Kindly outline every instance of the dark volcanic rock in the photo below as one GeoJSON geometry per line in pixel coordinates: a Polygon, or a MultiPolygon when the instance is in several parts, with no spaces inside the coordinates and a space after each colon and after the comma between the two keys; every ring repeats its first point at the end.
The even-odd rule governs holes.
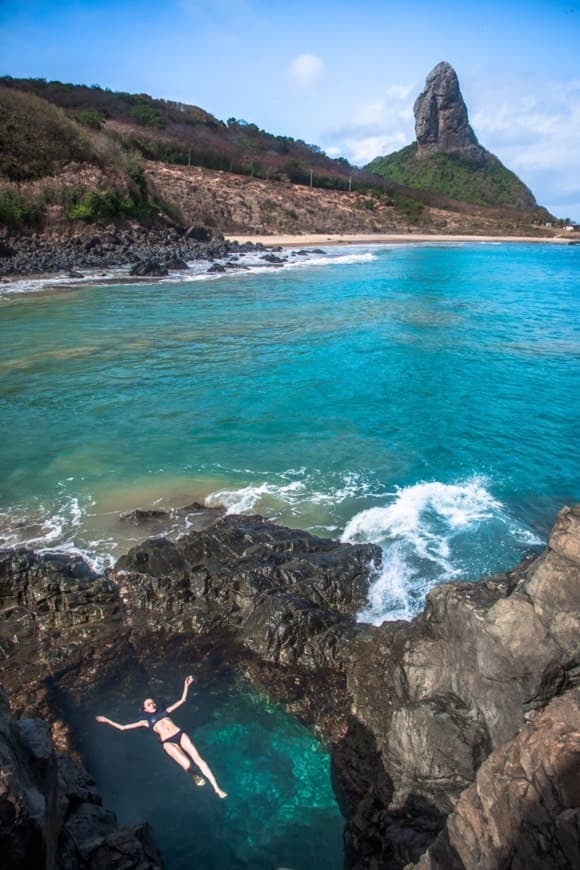
{"type": "Polygon", "coordinates": [[[199,242],[209,242],[215,239],[223,241],[223,235],[220,233],[216,233],[212,230],[206,227],[200,226],[191,226],[185,233],[185,237],[199,242]]]}
{"type": "Polygon", "coordinates": [[[414,107],[416,134],[418,146],[416,155],[420,158],[439,152],[455,154],[475,163],[482,163],[485,159],[485,151],[480,145],[468,121],[467,108],[460,91],[458,79],[454,69],[447,63],[441,62],[427,76],[424,90],[416,99],[414,107]]]}
{"type": "Polygon", "coordinates": [[[26,690],[27,685],[41,679],[48,674],[83,667],[89,670],[91,661],[96,658],[103,673],[118,661],[122,661],[126,635],[122,622],[122,607],[116,585],[109,578],[96,576],[82,559],[61,554],[37,555],[24,549],[0,551],[0,678],[12,697],[26,690]]]}
{"type": "Polygon", "coordinates": [[[6,696],[0,687],[0,849],[3,870],[17,870],[43,868],[50,870],[81,870],[115,868],[126,870],[161,870],[163,865],[150,828],[145,824],[119,829],[114,814],[103,808],[93,780],[79,762],[69,757],[58,757],[54,750],[48,724],[41,719],[14,719],[10,714],[6,696]]]}
{"type": "Polygon", "coordinates": [[[188,269],[188,265],[182,258],[178,257],[170,257],[166,259],[164,266],[169,270],[180,271],[188,269]]]}
{"type": "MultiPolygon", "coordinates": [[[[257,611],[266,596],[286,593],[293,596],[286,604],[292,611],[299,600],[305,599],[314,607],[323,609],[334,608],[337,613],[321,615],[315,629],[318,634],[320,620],[332,622],[338,614],[353,614],[364,602],[368,586],[370,562],[380,559],[380,549],[369,545],[353,546],[315,537],[303,531],[287,529],[258,517],[228,516],[203,531],[185,535],[174,543],[164,538],[152,539],[134,548],[117,562],[116,571],[123,571],[123,584],[132,610],[147,613],[150,624],[176,631],[193,630],[197,632],[219,627],[242,628],[250,616],[247,638],[249,645],[276,658],[280,646],[263,644],[256,638],[259,622],[257,611]]],[[[283,659],[297,661],[304,650],[305,636],[300,634],[300,647],[291,651],[286,643],[283,659]]],[[[264,617],[263,630],[270,624],[271,614],[264,617]]],[[[308,615],[307,624],[314,625],[308,615]]]]}
{"type": "Polygon", "coordinates": [[[285,259],[278,256],[274,254],[267,254],[260,257],[261,260],[271,265],[283,265],[286,261],[285,259]]]}
{"type": "Polygon", "coordinates": [[[130,275],[135,276],[161,277],[168,275],[168,268],[156,259],[150,259],[135,264],[130,271],[130,275]]]}

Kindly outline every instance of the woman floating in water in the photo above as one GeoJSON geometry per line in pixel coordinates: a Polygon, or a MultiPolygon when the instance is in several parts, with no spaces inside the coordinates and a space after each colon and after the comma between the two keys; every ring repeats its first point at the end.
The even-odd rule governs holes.
{"type": "MultiPolygon", "coordinates": [[[[142,708],[143,718],[133,723],[124,725],[115,722],[104,716],[97,716],[95,721],[105,724],[122,731],[140,728],[151,728],[159,737],[165,752],[187,772],[192,773],[193,763],[200,769],[212,786],[216,794],[221,798],[227,797],[227,793],[220,789],[214,776],[208,765],[201,757],[188,735],[178,728],[168,715],[185,703],[190,685],[195,679],[191,676],[187,676],[184,682],[184,686],[181,698],[168,707],[162,706],[158,707],[155,701],[149,698],[144,701],[142,708]]],[[[203,777],[193,773],[193,778],[197,785],[201,786],[205,784],[203,777]]]]}

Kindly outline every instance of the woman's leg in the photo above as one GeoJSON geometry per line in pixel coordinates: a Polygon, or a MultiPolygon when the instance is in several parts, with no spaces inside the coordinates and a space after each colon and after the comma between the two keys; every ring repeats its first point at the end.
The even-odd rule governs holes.
{"type": "Polygon", "coordinates": [[[188,771],[191,767],[191,761],[184,751],[175,743],[168,742],[162,744],[164,751],[185,770],[188,771]]]}
{"type": "Polygon", "coordinates": [[[201,771],[206,777],[212,786],[216,794],[221,798],[225,798],[227,793],[220,789],[214,776],[211,770],[205,761],[201,757],[188,735],[184,733],[181,738],[180,745],[188,754],[201,771]]]}
{"type": "MultiPolygon", "coordinates": [[[[187,772],[192,772],[193,763],[192,762],[186,753],[176,744],[171,742],[162,743],[164,751],[183,768],[187,772]]],[[[193,778],[196,785],[201,786],[205,785],[205,780],[200,776],[196,774],[193,774],[193,778]]]]}

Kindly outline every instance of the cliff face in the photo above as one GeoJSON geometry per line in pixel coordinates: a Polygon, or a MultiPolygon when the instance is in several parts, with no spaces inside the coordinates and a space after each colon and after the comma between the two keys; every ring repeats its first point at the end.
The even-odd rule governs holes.
{"type": "Polygon", "coordinates": [[[411,622],[387,623],[377,628],[356,623],[352,617],[366,593],[372,564],[380,558],[376,547],[343,545],[269,523],[258,517],[208,517],[208,526],[175,542],[157,538],[136,547],[119,562],[110,578],[94,578],[78,559],[37,557],[25,551],[3,553],[0,559],[0,624],[3,652],[0,674],[19,712],[30,714],[42,708],[58,720],[58,709],[45,686],[61,687],[78,702],[107,682],[125,683],[137,672],[150,672],[164,660],[178,661],[180,652],[203,662],[203,644],[212,645],[214,659],[238,665],[296,714],[320,725],[330,744],[337,792],[347,819],[346,842],[350,868],[402,867],[431,848],[421,868],[552,866],[569,870],[576,866],[578,813],[577,773],[580,763],[576,718],[580,664],[580,509],[562,509],[544,553],[509,572],[472,583],[453,583],[432,590],[424,613],[411,622]],[[506,818],[510,806],[534,836],[526,841],[506,818]]]}
{"type": "Polygon", "coordinates": [[[485,159],[485,151],[480,145],[468,121],[468,112],[460,90],[458,79],[454,69],[447,62],[440,62],[427,76],[424,90],[417,98],[414,105],[415,124],[417,143],[417,157],[422,158],[440,152],[457,155],[473,163],[482,163],[485,159]]]}

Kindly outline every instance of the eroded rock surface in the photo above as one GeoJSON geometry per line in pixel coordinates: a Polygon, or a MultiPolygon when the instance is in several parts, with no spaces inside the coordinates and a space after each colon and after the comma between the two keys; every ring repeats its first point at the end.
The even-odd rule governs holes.
{"type": "Polygon", "coordinates": [[[573,870],[580,867],[580,688],[574,688],[554,700],[510,742],[504,744],[489,756],[478,771],[475,783],[462,793],[443,831],[425,855],[414,867],[418,870],[461,870],[465,868],[529,870],[573,870]]]}
{"type": "MultiPolygon", "coordinates": [[[[356,717],[373,736],[377,752],[390,782],[378,797],[372,784],[360,800],[371,804],[362,817],[377,816],[375,836],[369,843],[351,822],[350,834],[356,852],[364,858],[354,866],[365,867],[371,853],[387,862],[401,863],[421,850],[427,818],[436,826],[452,810],[462,791],[474,781],[478,768],[489,754],[515,737],[530,716],[580,682],[580,563],[577,547],[580,537],[580,510],[564,508],[560,514],[546,550],[538,558],[525,561],[517,570],[472,584],[460,583],[441,586],[430,592],[425,612],[411,623],[386,624],[355,643],[347,669],[347,683],[356,717]]],[[[355,730],[353,752],[358,750],[355,730]]]]}
{"type": "Polygon", "coordinates": [[[151,539],[137,546],[118,561],[115,572],[125,591],[127,607],[142,624],[155,629],[197,633],[224,628],[240,629],[246,643],[266,658],[283,663],[300,662],[309,639],[343,622],[363,605],[368,588],[370,564],[381,557],[379,548],[369,545],[354,546],[316,537],[306,532],[284,528],[259,517],[227,516],[207,529],[185,535],[175,542],[162,538],[151,539]]]}

